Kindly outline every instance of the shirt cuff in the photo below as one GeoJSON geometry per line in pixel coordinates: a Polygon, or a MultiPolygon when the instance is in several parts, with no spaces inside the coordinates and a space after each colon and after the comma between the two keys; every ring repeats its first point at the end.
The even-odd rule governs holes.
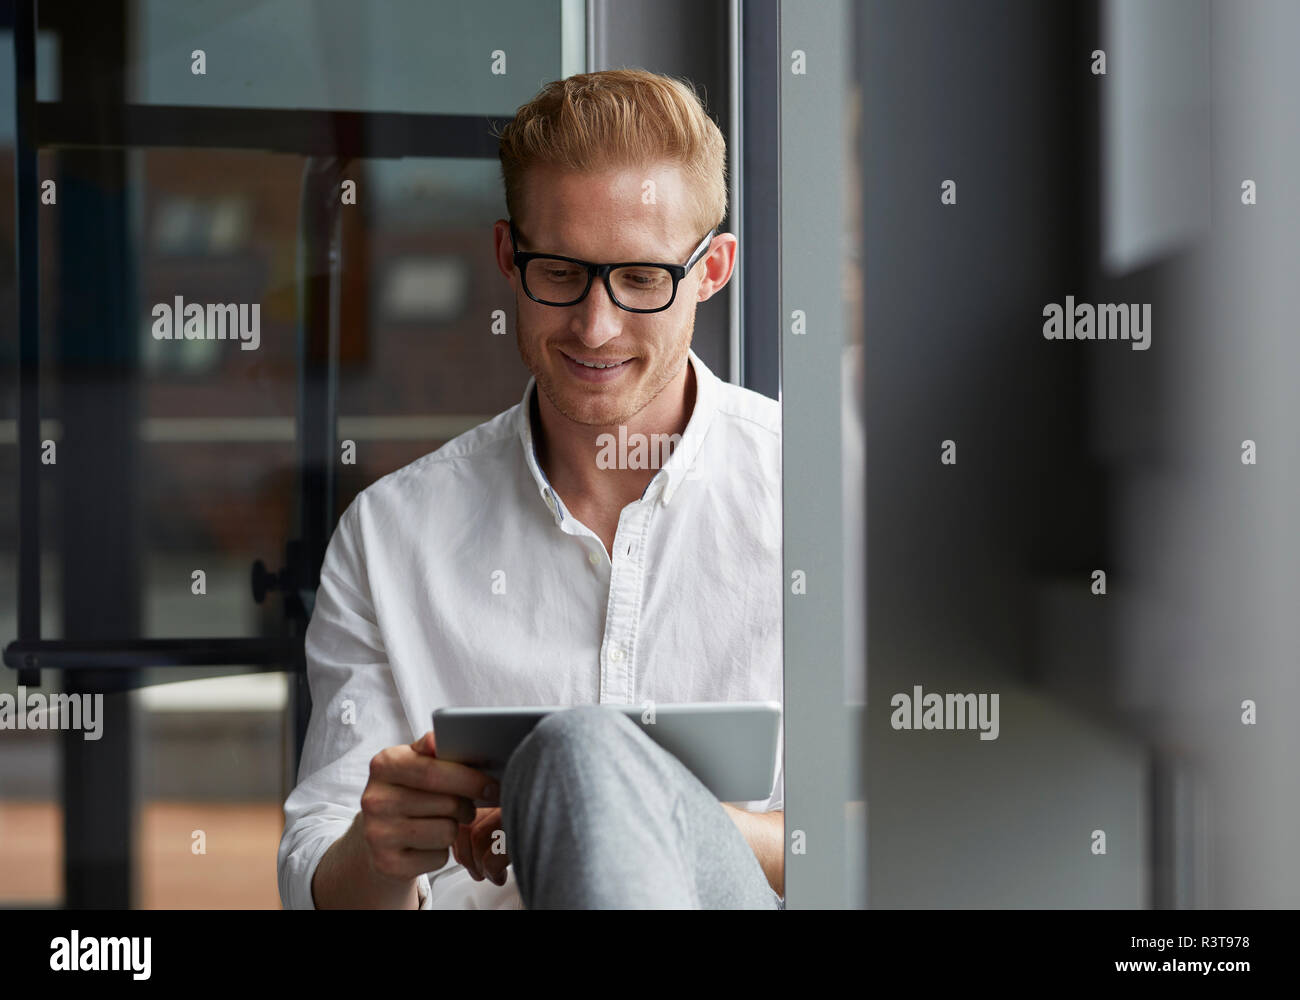
{"type": "Polygon", "coordinates": [[[282,905],[289,910],[311,910],[316,909],[311,887],[315,872],[322,858],[336,839],[336,835],[327,835],[301,845],[285,858],[281,877],[282,905]]]}

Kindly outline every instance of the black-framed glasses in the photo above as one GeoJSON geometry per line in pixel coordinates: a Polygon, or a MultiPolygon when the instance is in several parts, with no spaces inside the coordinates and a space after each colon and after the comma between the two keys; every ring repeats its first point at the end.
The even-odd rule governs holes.
{"type": "Polygon", "coordinates": [[[668,309],[675,300],[678,284],[705,254],[716,232],[716,227],[707,234],[684,265],[654,262],[623,262],[599,264],[565,256],[522,251],[518,249],[519,236],[514,221],[509,220],[514,264],[519,271],[525,293],[534,301],[551,306],[570,306],[581,302],[588,294],[595,278],[601,278],[611,299],[619,308],[636,313],[652,313],[668,309]]]}

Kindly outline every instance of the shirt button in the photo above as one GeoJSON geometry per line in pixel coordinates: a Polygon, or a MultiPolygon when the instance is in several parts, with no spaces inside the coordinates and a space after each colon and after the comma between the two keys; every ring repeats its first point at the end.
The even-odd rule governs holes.
{"type": "Polygon", "coordinates": [[[623,658],[623,652],[621,648],[615,647],[610,651],[610,658],[615,662],[620,662],[623,658]]]}
{"type": "Polygon", "coordinates": [[[600,561],[600,556],[594,551],[589,554],[589,561],[592,566],[598,565],[600,561]]]}

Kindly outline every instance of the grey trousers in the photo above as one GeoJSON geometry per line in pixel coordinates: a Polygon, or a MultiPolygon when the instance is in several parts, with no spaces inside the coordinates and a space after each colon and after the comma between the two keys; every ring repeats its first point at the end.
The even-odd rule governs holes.
{"type": "Polygon", "coordinates": [[[714,796],[678,760],[651,741],[634,721],[619,711],[597,705],[582,705],[552,714],[541,721],[512,754],[502,780],[501,804],[506,846],[526,909],[776,909],[782,907],[749,845],[714,796]]]}

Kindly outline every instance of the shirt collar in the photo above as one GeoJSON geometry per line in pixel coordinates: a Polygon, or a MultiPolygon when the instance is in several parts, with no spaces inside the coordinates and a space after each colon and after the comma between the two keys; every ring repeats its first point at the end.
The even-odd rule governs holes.
{"type": "MultiPolygon", "coordinates": [[[[717,407],[717,378],[693,351],[688,350],[688,361],[695,374],[696,393],[691,415],[677,446],[653,478],[643,494],[642,499],[657,498],[666,506],[687,478],[698,456],[717,407]]],[[[530,376],[517,413],[517,427],[527,466],[542,499],[551,511],[557,525],[562,524],[567,515],[561,500],[548,481],[536,458],[530,413],[536,386],[535,377],[530,376]]]]}

